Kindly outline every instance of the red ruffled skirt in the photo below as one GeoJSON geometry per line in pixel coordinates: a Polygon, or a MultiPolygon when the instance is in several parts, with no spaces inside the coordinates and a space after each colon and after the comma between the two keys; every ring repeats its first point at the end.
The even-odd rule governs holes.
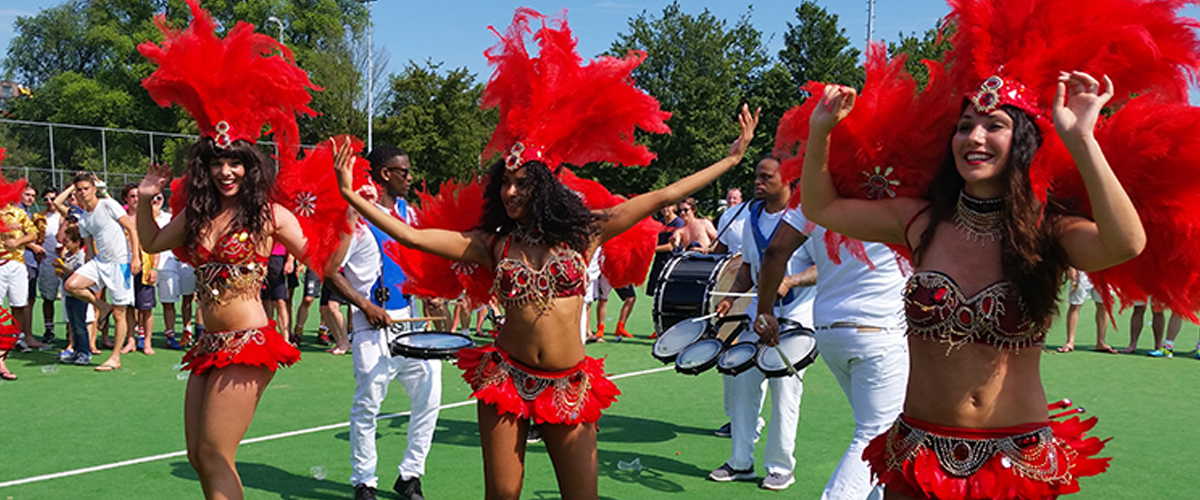
{"type": "Polygon", "coordinates": [[[514,415],[520,418],[532,418],[535,423],[564,424],[569,425],[598,422],[602,410],[614,403],[620,391],[606,376],[602,361],[587,356],[573,368],[559,371],[544,371],[525,366],[511,359],[508,354],[492,345],[483,347],[462,349],[458,354],[458,366],[464,370],[463,378],[474,391],[472,396],[485,403],[497,406],[500,412],[514,415]]]}
{"type": "Polygon", "coordinates": [[[1050,499],[1079,491],[1078,478],[1100,474],[1107,469],[1111,458],[1094,458],[1108,441],[1085,435],[1097,423],[1095,417],[1085,420],[1075,417],[1062,421],[1039,422],[998,429],[964,429],[939,426],[902,415],[891,429],[875,438],[864,451],[863,458],[869,463],[875,478],[888,489],[914,498],[946,500],[1033,500],[1050,499]]]}
{"type": "Polygon", "coordinates": [[[296,347],[288,343],[277,331],[275,322],[270,320],[267,326],[244,330],[221,332],[204,332],[198,336],[194,347],[183,356],[184,368],[200,376],[212,368],[220,368],[235,364],[265,367],[273,371],[280,365],[289,366],[300,360],[300,352],[296,347]]]}
{"type": "Polygon", "coordinates": [[[9,310],[4,308],[0,308],[0,351],[9,351],[13,349],[20,337],[21,331],[20,327],[15,322],[9,310]]]}

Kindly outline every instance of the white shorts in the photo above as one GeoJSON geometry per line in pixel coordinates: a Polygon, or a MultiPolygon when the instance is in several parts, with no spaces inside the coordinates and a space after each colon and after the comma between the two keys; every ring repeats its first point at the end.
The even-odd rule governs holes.
{"type": "Polygon", "coordinates": [[[53,262],[54,259],[48,256],[41,261],[37,278],[38,292],[43,299],[52,301],[61,299],[60,290],[61,280],[55,273],[53,262]]]}
{"type": "Polygon", "coordinates": [[[195,270],[193,266],[180,262],[178,264],[178,273],[180,294],[184,296],[194,295],[196,291],[196,281],[195,270]]]}
{"type": "Polygon", "coordinates": [[[159,269],[156,285],[159,301],[165,304],[169,303],[172,304],[179,302],[181,295],[181,286],[179,275],[177,271],[165,269],[159,269]]]}
{"type": "Polygon", "coordinates": [[[1085,273],[1080,272],[1078,286],[1072,287],[1069,296],[1069,305],[1082,306],[1089,297],[1096,302],[1102,302],[1102,299],[1085,273]]]}
{"type": "Polygon", "coordinates": [[[111,304],[117,306],[129,306],[134,304],[134,296],[132,280],[129,264],[107,263],[94,259],[87,262],[75,272],[94,282],[98,287],[108,290],[108,299],[111,304]]]}
{"type": "Polygon", "coordinates": [[[29,285],[27,268],[23,262],[10,260],[0,265],[0,300],[7,299],[9,307],[24,307],[28,305],[28,289],[29,285]]]}

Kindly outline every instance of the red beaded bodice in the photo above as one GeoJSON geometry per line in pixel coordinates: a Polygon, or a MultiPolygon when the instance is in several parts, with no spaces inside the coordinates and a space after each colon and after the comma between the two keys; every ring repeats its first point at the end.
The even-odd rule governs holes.
{"type": "Polygon", "coordinates": [[[198,244],[192,249],[185,250],[189,261],[195,266],[200,297],[202,301],[210,301],[222,304],[234,297],[251,297],[259,294],[267,275],[267,264],[268,256],[258,254],[254,238],[245,231],[225,233],[219,240],[215,248],[210,250],[198,244]]]}
{"type": "Polygon", "coordinates": [[[507,258],[512,238],[507,239],[502,256],[496,267],[493,291],[506,309],[518,307],[531,302],[537,303],[543,310],[551,309],[555,298],[585,295],[587,274],[587,262],[579,252],[568,248],[559,248],[552,250],[549,257],[540,269],[535,269],[522,260],[507,258]]]}
{"type": "Polygon", "coordinates": [[[967,297],[950,276],[937,271],[918,271],[909,278],[904,295],[909,334],[934,338],[955,348],[969,342],[980,342],[1003,348],[1017,348],[1044,344],[1046,331],[1030,321],[1015,287],[1010,281],[996,282],[967,297]]]}

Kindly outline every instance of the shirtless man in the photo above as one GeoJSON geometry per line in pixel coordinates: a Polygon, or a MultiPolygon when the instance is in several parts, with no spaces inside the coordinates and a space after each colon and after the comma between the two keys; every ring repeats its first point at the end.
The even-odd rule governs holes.
{"type": "Polygon", "coordinates": [[[696,209],[697,205],[695,198],[688,198],[679,204],[679,213],[684,222],[684,226],[675,233],[677,247],[687,250],[707,253],[717,235],[716,229],[708,218],[698,218],[696,209]]]}

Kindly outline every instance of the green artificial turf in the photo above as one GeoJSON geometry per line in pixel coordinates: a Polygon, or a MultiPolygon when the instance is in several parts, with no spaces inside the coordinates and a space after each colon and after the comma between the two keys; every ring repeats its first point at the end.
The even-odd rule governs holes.
{"type": "MultiPolygon", "coordinates": [[[[598,441],[601,498],[636,499],[817,498],[849,442],[853,427],[849,406],[828,369],[819,360],[807,373],[798,434],[796,484],[783,494],[758,489],[756,483],[711,483],[703,478],[729,457],[729,440],[713,437],[712,431],[724,422],[720,376],[713,371],[694,378],[666,370],[618,379],[623,395],[601,420],[598,441]],[[641,472],[619,471],[618,462],[639,459],[641,472]]],[[[55,364],[54,352],[11,355],[8,366],[22,378],[0,385],[0,422],[7,424],[0,438],[0,483],[183,451],[182,404],[185,381],[177,379],[180,353],[160,348],[156,357],[133,354],[123,357],[124,368],[114,373],[96,373],[87,368],[55,364]]],[[[1194,464],[1200,463],[1200,427],[1194,424],[1200,395],[1200,361],[1191,358],[1198,327],[1186,323],[1175,359],[1154,359],[1144,356],[1093,353],[1092,303],[1085,307],[1074,354],[1045,353],[1041,371],[1050,399],[1068,397],[1101,419],[1093,434],[1113,437],[1104,454],[1115,458],[1108,474],[1084,479],[1078,499],[1191,499],[1194,464]]],[[[351,499],[347,422],[354,385],[350,356],[331,357],[320,348],[305,346],[303,362],[279,372],[265,394],[247,439],[328,426],[334,428],[242,445],[237,457],[248,499],[351,499]]],[[[63,498],[108,499],[201,498],[199,483],[183,455],[98,471],[0,488],[0,500],[63,498]]],[[[442,410],[423,484],[427,499],[482,498],[483,484],[474,406],[469,404],[442,410]]],[[[629,328],[639,339],[588,346],[589,355],[605,358],[610,374],[626,374],[664,366],[649,355],[650,303],[641,293],[629,328]]],[[[390,489],[405,448],[406,416],[381,420],[378,432],[381,498],[395,498],[390,489]]],[[[559,498],[553,472],[543,444],[529,445],[523,499],[559,498]]],[[[468,401],[469,392],[454,365],[443,365],[443,405],[468,401]]],[[[382,407],[385,414],[407,411],[409,402],[398,383],[382,407]]],[[[1120,330],[1109,332],[1109,342],[1120,348],[1128,342],[1128,318],[1119,317],[1120,330]]],[[[1047,350],[1061,346],[1065,336],[1061,318],[1050,333],[1047,350]]],[[[1149,348],[1152,337],[1147,326],[1140,347],[1149,348]]],[[[609,303],[609,316],[616,316],[618,302],[609,303]]]]}

